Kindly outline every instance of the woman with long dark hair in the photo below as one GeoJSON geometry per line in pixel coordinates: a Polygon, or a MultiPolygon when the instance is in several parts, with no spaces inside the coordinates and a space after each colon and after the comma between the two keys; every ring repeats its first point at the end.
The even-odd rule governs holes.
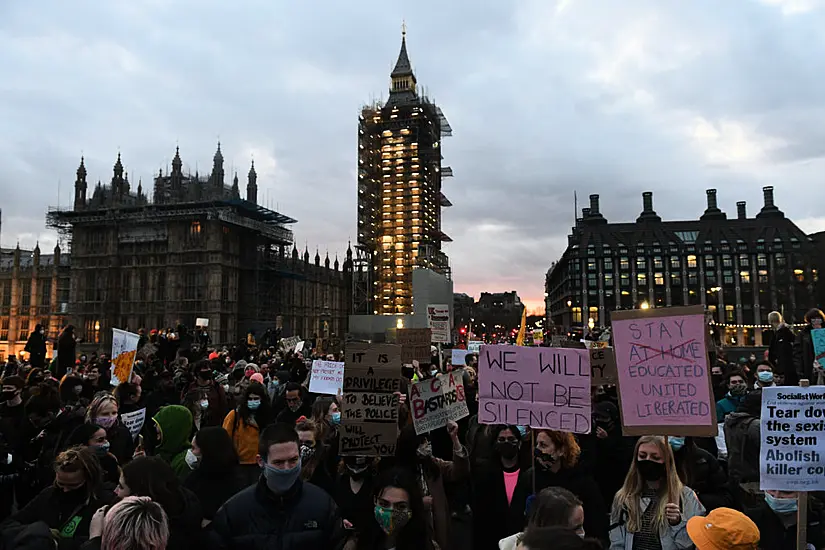
{"type": "Polygon", "coordinates": [[[391,548],[398,550],[432,550],[436,547],[433,540],[432,531],[427,520],[420,489],[415,477],[404,469],[394,468],[382,474],[377,480],[374,493],[374,522],[364,527],[357,540],[357,550],[384,550],[391,548]]]}
{"type": "Polygon", "coordinates": [[[734,497],[729,488],[728,477],[725,471],[714,456],[698,446],[693,437],[681,437],[671,436],[667,438],[674,455],[676,470],[682,483],[692,489],[708,512],[714,509],[724,507],[732,507],[736,505],[734,497]]]}
{"type": "Polygon", "coordinates": [[[326,464],[326,453],[328,449],[321,440],[319,427],[312,420],[299,420],[295,428],[299,438],[299,445],[301,456],[301,479],[317,486],[324,490],[331,496],[334,492],[334,482],[326,464]]]}
{"type": "Polygon", "coordinates": [[[110,452],[110,443],[107,438],[107,431],[102,427],[93,423],[84,423],[73,431],[68,438],[68,447],[87,447],[94,451],[103,470],[103,482],[107,489],[114,489],[118,482],[120,473],[119,465],[116,458],[110,452]]]}
{"type": "Polygon", "coordinates": [[[235,494],[248,486],[240,470],[238,456],[229,434],[222,427],[207,427],[200,430],[192,441],[192,448],[187,452],[186,461],[193,472],[184,480],[184,487],[193,492],[201,502],[204,520],[211,521],[219,508],[235,494]]]}
{"type": "Polygon", "coordinates": [[[240,405],[226,416],[223,422],[223,427],[229,434],[236,447],[241,465],[251,465],[256,464],[256,458],[258,454],[258,444],[260,433],[272,420],[272,411],[268,393],[262,385],[257,383],[251,383],[244,392],[240,405]]]}
{"type": "Polygon", "coordinates": [[[76,354],[76,348],[77,342],[74,331],[75,329],[73,325],[69,324],[62,331],[58,338],[57,347],[58,353],[56,378],[60,379],[75,366],[76,354]]]}

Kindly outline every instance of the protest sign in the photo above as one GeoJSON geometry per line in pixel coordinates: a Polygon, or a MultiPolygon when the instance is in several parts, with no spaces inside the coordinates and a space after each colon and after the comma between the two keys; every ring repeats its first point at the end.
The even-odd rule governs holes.
{"type": "Polygon", "coordinates": [[[343,400],[342,421],[340,442],[342,455],[383,456],[394,456],[398,432],[398,409],[399,399],[396,393],[401,391],[401,349],[398,345],[353,343],[347,345],[343,387],[343,400]]]}
{"type": "Polygon", "coordinates": [[[141,409],[130,413],[121,414],[120,417],[121,421],[125,427],[129,429],[133,439],[137,438],[141,431],[145,422],[146,412],[146,408],[141,409]]]}
{"type": "Polygon", "coordinates": [[[540,345],[542,344],[544,339],[543,334],[543,330],[539,329],[537,329],[532,331],[533,343],[536,345],[540,345]]]}
{"type": "Polygon", "coordinates": [[[465,359],[467,355],[471,353],[469,350],[457,349],[451,349],[451,360],[452,364],[455,368],[465,366],[465,359]]]}
{"type": "Polygon", "coordinates": [[[295,353],[299,353],[303,352],[305,343],[305,341],[301,341],[297,343],[295,347],[295,353]]]}
{"type": "Polygon", "coordinates": [[[209,325],[209,319],[207,318],[197,318],[195,324],[196,328],[197,327],[207,328],[209,325]]]}
{"type": "Polygon", "coordinates": [[[431,336],[432,342],[439,343],[450,343],[451,339],[450,330],[450,311],[448,305],[437,305],[429,304],[427,307],[427,316],[428,326],[431,330],[431,336]]]}
{"type": "Polygon", "coordinates": [[[485,424],[529,425],[530,427],[586,434],[591,432],[591,399],[589,358],[587,350],[577,349],[542,348],[494,345],[482,347],[479,359],[479,422],[485,424]]]}
{"type": "Polygon", "coordinates": [[[468,342],[467,347],[468,352],[478,354],[480,351],[481,347],[484,343],[481,341],[472,341],[472,340],[468,342]]]}
{"type": "Polygon", "coordinates": [[[616,384],[617,378],[617,370],[614,352],[613,348],[592,348],[589,350],[591,373],[591,386],[597,386],[608,384],[616,384]]]}
{"type": "Polygon", "coordinates": [[[706,349],[706,326],[703,306],[691,306],[657,309],[616,311],[611,314],[618,379],[620,409],[624,436],[661,435],[712,437],[717,436],[717,424],[706,349]]]}
{"type": "Polygon", "coordinates": [[[312,364],[311,375],[309,389],[311,393],[330,395],[337,395],[339,390],[343,388],[344,371],[345,367],[344,362],[338,362],[315,360],[312,364]]]}
{"type": "Polygon", "coordinates": [[[417,435],[444,427],[450,421],[456,421],[470,415],[465,398],[463,381],[450,373],[441,375],[412,385],[410,392],[410,407],[413,417],[413,422],[417,435]]]}
{"type": "Polygon", "coordinates": [[[431,329],[397,329],[397,342],[401,347],[401,356],[402,364],[412,364],[413,360],[423,363],[431,361],[431,353],[430,349],[431,343],[431,329]]]}
{"type": "Polygon", "coordinates": [[[761,439],[760,452],[760,489],[765,490],[798,491],[825,491],[825,389],[821,386],[808,387],[767,387],[762,390],[761,439]]]}
{"type": "Polygon", "coordinates": [[[113,328],[113,335],[111,361],[111,385],[116,386],[124,382],[129,382],[137,353],[137,346],[140,338],[138,334],[128,332],[113,328]]]}

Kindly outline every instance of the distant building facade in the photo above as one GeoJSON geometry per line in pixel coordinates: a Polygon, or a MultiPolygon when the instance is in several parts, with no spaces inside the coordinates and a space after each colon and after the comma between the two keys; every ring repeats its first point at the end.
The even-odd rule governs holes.
{"type": "Polygon", "coordinates": [[[454,293],[453,300],[454,330],[458,331],[463,327],[470,331],[470,325],[473,318],[473,314],[475,303],[474,298],[464,293],[454,293]]]}
{"type": "Polygon", "coordinates": [[[289,226],[296,221],[257,204],[257,174],[253,164],[248,173],[245,200],[241,198],[237,173],[228,187],[225,183],[223,157],[219,143],[210,176],[184,174],[180,151],[176,151],[170,172],[154,178],[153,198],[149,199],[140,183],[133,193],[119,154],[110,185],[98,183],[90,197],[87,193],[87,174],[83,159],[77,172],[73,210],[53,210],[47,221],[71,242],[72,258],[70,281],[69,317],[89,344],[105,347],[111,342],[111,327],[128,329],[173,327],[180,323],[192,328],[197,318],[209,319],[208,331],[214,343],[234,343],[249,331],[281,328],[284,335],[298,334],[305,337],[344,334],[351,300],[350,260],[331,266],[328,256],[322,265],[318,252],[311,264],[308,250],[299,257],[289,226]]]}
{"type": "MultiPolygon", "coordinates": [[[[19,355],[24,349],[29,335],[39,323],[45,328],[47,337],[51,340],[56,339],[65,324],[69,301],[70,274],[69,267],[69,256],[56,247],[52,255],[42,255],[38,246],[33,250],[22,250],[18,247],[14,249],[0,249],[0,363],[12,355],[19,355]]],[[[52,345],[46,347],[48,357],[52,357],[52,345]]]]}
{"type": "Polygon", "coordinates": [[[609,223],[599,211],[599,195],[591,195],[589,208],[585,208],[568,238],[568,248],[546,274],[545,288],[547,325],[566,328],[609,325],[611,311],[617,310],[703,304],[711,321],[718,325],[721,343],[732,345],[761,345],[769,311],[782,311],[789,322],[800,323],[807,310],[815,305],[814,288],[818,275],[811,261],[813,248],[809,238],[775,205],[773,187],[764,187],[763,192],[764,205],[755,217],[748,218],[745,201],[737,203],[737,215],[732,220],[718,208],[715,188],[707,191],[707,209],[697,221],[663,221],[653,209],[653,193],[643,193],[643,209],[635,223],[609,223]]]}
{"type": "Polygon", "coordinates": [[[451,135],[451,129],[440,108],[418,92],[417,82],[407,54],[406,39],[402,36],[401,50],[391,77],[390,95],[386,104],[375,104],[363,108],[359,120],[358,159],[358,234],[354,273],[354,309],[356,314],[404,315],[413,313],[412,272],[415,267],[424,267],[450,277],[449,260],[442,250],[442,242],[451,240],[441,230],[441,209],[452,205],[442,192],[442,180],[452,174],[450,167],[442,167],[442,138],[451,135]]]}
{"type": "Polygon", "coordinates": [[[520,328],[522,315],[525,307],[515,290],[510,292],[494,293],[482,292],[479,299],[474,306],[473,321],[473,331],[477,334],[496,334],[509,333],[520,328]]]}

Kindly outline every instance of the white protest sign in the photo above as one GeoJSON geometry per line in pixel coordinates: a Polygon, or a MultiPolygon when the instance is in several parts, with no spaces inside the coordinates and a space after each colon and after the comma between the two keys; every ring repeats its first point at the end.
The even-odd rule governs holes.
{"type": "Polygon", "coordinates": [[[806,387],[771,387],[762,389],[761,443],[760,450],[760,489],[765,490],[796,491],[825,491],[825,404],[825,390],[822,386],[806,387]]]}
{"type": "Polygon", "coordinates": [[[481,341],[472,341],[472,340],[468,342],[467,347],[468,352],[471,353],[478,354],[480,351],[481,347],[484,343],[481,341]]]}
{"type": "Polygon", "coordinates": [[[316,360],[312,364],[311,375],[309,387],[309,391],[312,393],[330,395],[337,395],[343,386],[345,363],[339,362],[316,360]]]}
{"type": "Polygon", "coordinates": [[[291,336],[293,337],[283,338],[279,341],[284,350],[290,350],[294,349],[301,340],[300,336],[291,336]]]}
{"type": "Polygon", "coordinates": [[[304,341],[301,341],[297,343],[295,347],[295,353],[299,353],[303,351],[305,343],[304,341]]]}
{"type": "Polygon", "coordinates": [[[470,415],[466,402],[462,381],[451,374],[444,374],[413,385],[410,391],[410,407],[412,412],[414,425],[417,434],[425,433],[446,426],[449,420],[456,421],[470,415]]]}
{"type": "Polygon", "coordinates": [[[452,354],[451,357],[453,367],[465,366],[465,357],[472,352],[468,350],[460,349],[451,349],[452,354]]]}
{"type": "Polygon", "coordinates": [[[450,311],[448,305],[438,305],[429,304],[427,307],[427,316],[428,326],[431,330],[431,334],[432,342],[439,343],[450,343],[450,311]]]}
{"type": "Polygon", "coordinates": [[[209,323],[209,319],[207,318],[197,318],[196,321],[196,327],[201,327],[205,328],[208,327],[209,323]]]}
{"type": "Polygon", "coordinates": [[[145,421],[146,413],[146,407],[137,411],[130,413],[121,414],[120,417],[121,421],[129,430],[133,438],[135,440],[141,431],[145,421]]]}
{"type": "Polygon", "coordinates": [[[140,335],[113,328],[113,334],[111,360],[111,385],[116,386],[121,383],[130,381],[136,356],[140,335]]]}

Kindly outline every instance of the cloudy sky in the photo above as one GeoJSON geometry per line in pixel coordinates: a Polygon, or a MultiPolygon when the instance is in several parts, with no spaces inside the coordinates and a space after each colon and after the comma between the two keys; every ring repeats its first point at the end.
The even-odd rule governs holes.
{"type": "Polygon", "coordinates": [[[705,188],[718,187],[720,206],[731,213],[737,200],[747,200],[751,215],[761,206],[761,186],[775,185],[777,204],[806,231],[825,229],[825,75],[825,3],[821,0],[695,0],[691,1],[503,0],[390,2],[383,0],[289,2],[278,0],[5,0],[0,3],[0,205],[3,209],[2,245],[53,246],[56,237],[43,226],[47,207],[70,204],[75,170],[83,151],[91,180],[108,182],[119,149],[133,185],[168,165],[178,143],[186,168],[208,172],[218,137],[222,143],[228,173],[234,166],[243,177],[253,156],[259,173],[259,200],[299,220],[294,232],[300,247],[342,252],[356,228],[356,141],[360,105],[387,95],[388,75],[399,53],[401,20],[407,20],[409,52],[419,81],[442,107],[455,132],[444,144],[445,161],[456,173],[444,187],[455,206],[445,212],[443,226],[454,242],[448,246],[457,292],[517,290],[533,309],[542,303],[544,272],[563,250],[573,218],[573,190],[582,204],[590,193],[601,193],[602,212],[612,221],[629,221],[640,212],[642,191],[653,190],[656,210],[665,218],[695,218],[704,208],[705,188]]]}

